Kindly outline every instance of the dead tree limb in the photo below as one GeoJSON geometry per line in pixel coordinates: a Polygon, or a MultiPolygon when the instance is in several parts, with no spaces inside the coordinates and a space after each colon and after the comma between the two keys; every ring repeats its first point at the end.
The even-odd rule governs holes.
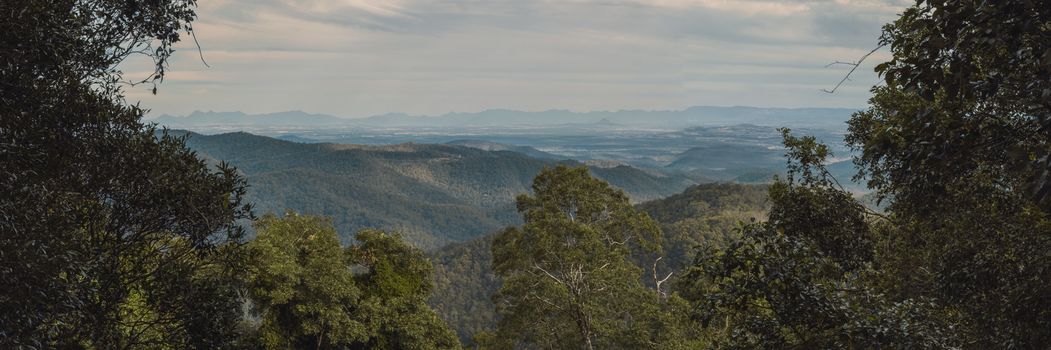
{"type": "Polygon", "coordinates": [[[653,273],[653,278],[655,282],[655,287],[659,295],[663,298],[667,298],[667,294],[663,291],[661,289],[662,284],[668,280],[672,276],[673,272],[669,272],[663,279],[659,279],[657,273],[657,263],[664,257],[659,257],[654,261],[652,269],[653,273]]]}
{"type": "Polygon", "coordinates": [[[825,69],[834,65],[847,65],[852,67],[850,71],[830,90],[828,89],[821,89],[821,91],[828,93],[833,93],[844,84],[861,64],[871,55],[877,51],[885,45],[881,44],[870,51],[858,59],[857,61],[853,62],[835,61],[825,66],[825,69]]]}

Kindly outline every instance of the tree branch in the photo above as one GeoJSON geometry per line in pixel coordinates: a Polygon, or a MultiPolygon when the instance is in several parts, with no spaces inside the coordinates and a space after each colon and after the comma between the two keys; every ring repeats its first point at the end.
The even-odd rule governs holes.
{"type": "Polygon", "coordinates": [[[661,290],[661,285],[665,282],[672,276],[673,272],[669,272],[663,279],[658,279],[657,270],[657,264],[663,257],[661,256],[656,259],[653,264],[652,268],[653,274],[653,278],[655,282],[655,286],[658,293],[662,298],[667,298],[667,294],[661,290]]]}
{"type": "Polygon", "coordinates": [[[199,55],[200,59],[205,66],[209,68],[210,68],[210,66],[205,60],[203,56],[203,50],[195,34],[195,29],[194,31],[191,26],[189,32],[191,35],[198,50],[199,55]]]}
{"type": "Polygon", "coordinates": [[[565,282],[555,276],[537,264],[534,263],[534,268],[539,270],[555,281],[560,284],[565,285],[565,282]]]}
{"type": "Polygon", "coordinates": [[[821,91],[828,93],[833,93],[845,83],[850,77],[853,73],[864,61],[864,60],[884,46],[884,44],[881,44],[864,55],[855,62],[851,62],[835,61],[825,66],[825,68],[835,65],[839,64],[852,66],[851,70],[830,90],[828,89],[821,89],[821,91]]]}

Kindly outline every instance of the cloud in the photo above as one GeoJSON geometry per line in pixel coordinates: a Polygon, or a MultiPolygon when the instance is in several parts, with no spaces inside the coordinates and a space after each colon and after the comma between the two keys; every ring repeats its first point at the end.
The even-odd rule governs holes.
{"type": "MultiPolygon", "coordinates": [[[[834,96],[819,91],[836,83],[847,70],[823,65],[835,60],[855,60],[875,46],[882,24],[892,20],[909,3],[898,0],[784,0],[571,0],[567,1],[479,0],[217,0],[200,3],[199,19],[194,25],[210,68],[201,63],[192,41],[180,45],[169,74],[156,97],[134,87],[127,95],[154,109],[153,114],[183,114],[199,109],[265,112],[296,109],[346,116],[362,116],[397,111],[423,115],[498,108],[533,110],[560,108],[576,110],[643,109],[673,109],[696,105],[822,106],[862,107],[871,86],[879,81],[870,68],[883,54],[875,56],[845,88],[834,96]]],[[[149,68],[141,61],[123,67],[130,72],[149,68]]]]}

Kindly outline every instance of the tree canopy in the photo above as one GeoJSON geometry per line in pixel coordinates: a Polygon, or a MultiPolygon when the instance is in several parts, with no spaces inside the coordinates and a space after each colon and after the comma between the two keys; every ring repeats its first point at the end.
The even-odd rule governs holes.
{"type": "Polygon", "coordinates": [[[700,256],[682,292],[697,305],[707,328],[717,321],[726,322],[724,330],[713,329],[728,347],[835,347],[882,346],[936,348],[1042,348],[1048,343],[1051,267],[1048,216],[1051,107],[1051,7],[1046,1],[919,1],[883,29],[882,44],[890,47],[893,59],[876,67],[885,83],[874,88],[869,108],[853,115],[847,140],[860,167],[857,179],[865,179],[885,206],[885,213],[869,212],[838,190],[834,181],[823,180],[822,149],[804,139],[786,138],[790,158],[805,166],[794,170],[801,176],[777,183],[771,188],[772,209],[769,222],[747,226],[741,241],[700,256]]]}
{"type": "Polygon", "coordinates": [[[885,298],[871,281],[880,273],[875,264],[875,240],[866,211],[850,194],[839,188],[822,165],[830,153],[812,137],[796,138],[784,130],[789,160],[788,175],[770,186],[771,209],[768,221],[752,223],[743,227],[741,238],[722,248],[708,245],[679,281],[678,289],[693,303],[695,317],[715,347],[735,349],[771,348],[786,349],[838,348],[950,348],[953,344],[948,329],[933,314],[928,300],[918,299],[893,300],[885,298]]]}
{"type": "Polygon", "coordinates": [[[893,59],[876,67],[885,79],[885,85],[874,88],[870,108],[856,114],[850,123],[849,143],[861,155],[856,159],[863,173],[871,178],[869,185],[889,203],[885,244],[896,252],[885,254],[888,291],[900,297],[934,297],[947,312],[959,314],[959,333],[969,347],[1003,347],[1030,348],[1049,342],[1051,291],[1045,281],[1051,280],[1051,233],[1048,222],[1051,139],[1051,8],[1046,1],[955,2],[921,0],[885,28],[882,42],[890,47],[893,59]]]}
{"type": "Polygon", "coordinates": [[[641,249],[659,249],[660,231],[655,221],[632,207],[624,193],[589,175],[587,169],[561,166],[540,171],[533,183],[533,194],[518,197],[518,206],[525,223],[521,229],[511,228],[497,235],[492,244],[494,269],[504,282],[495,299],[500,316],[495,337],[497,347],[584,348],[653,348],[682,346],[688,341],[673,319],[682,313],[667,313],[667,309],[677,307],[678,298],[666,300],[642,283],[643,271],[630,260],[631,251],[641,249]]]}
{"type": "Polygon", "coordinates": [[[230,167],[211,168],[185,147],[183,139],[155,135],[154,128],[140,122],[143,110],[124,101],[120,87],[127,83],[116,65],[134,54],[153,59],[156,69],[147,82],[160,81],[173,45],[194,18],[194,1],[39,1],[18,0],[0,2],[0,96],[0,278],[6,282],[0,288],[0,346],[53,347],[221,347],[235,339],[227,325],[240,316],[236,291],[223,286],[236,285],[237,251],[242,232],[234,221],[250,217],[250,208],[242,202],[245,183],[230,167]]]}
{"type": "Polygon", "coordinates": [[[420,251],[408,245],[398,236],[374,230],[362,230],[356,236],[358,244],[344,248],[340,244],[330,219],[290,213],[282,217],[267,214],[257,222],[259,236],[247,245],[254,259],[248,274],[248,293],[260,320],[257,332],[263,346],[272,349],[301,348],[346,349],[450,349],[460,347],[455,335],[424,302],[431,292],[431,264],[420,251]]]}

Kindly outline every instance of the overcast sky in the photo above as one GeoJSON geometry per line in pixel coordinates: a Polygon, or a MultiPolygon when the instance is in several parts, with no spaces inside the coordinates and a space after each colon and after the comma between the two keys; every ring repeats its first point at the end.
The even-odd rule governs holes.
{"type": "MultiPolygon", "coordinates": [[[[537,1],[515,0],[201,0],[198,20],[194,25],[209,68],[202,64],[192,40],[184,40],[156,97],[149,94],[147,86],[129,89],[128,97],[159,114],[186,114],[195,110],[238,111],[261,113],[294,110],[357,117],[393,112],[431,115],[499,108],[523,110],[569,109],[576,111],[634,109],[681,109],[693,105],[795,107],[864,107],[870,87],[878,81],[871,67],[889,57],[885,49],[872,56],[835,95],[819,91],[834,86],[850,67],[823,67],[835,60],[854,61],[876,46],[881,24],[893,20],[910,0],[778,0],[609,0],[537,1]]],[[[131,64],[124,67],[130,77],[147,76],[143,65],[131,64]]]]}

